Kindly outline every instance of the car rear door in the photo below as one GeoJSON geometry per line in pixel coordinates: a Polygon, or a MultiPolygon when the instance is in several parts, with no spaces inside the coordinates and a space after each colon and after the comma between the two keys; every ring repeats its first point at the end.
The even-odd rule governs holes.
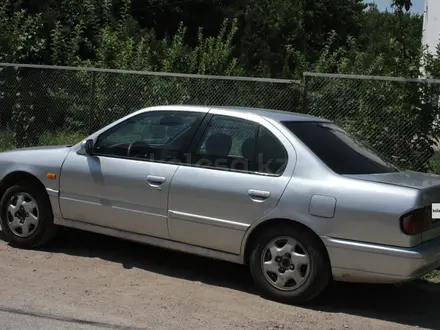
{"type": "Polygon", "coordinates": [[[85,155],[74,152],[70,153],[63,164],[60,181],[60,206],[63,218],[162,238],[169,238],[167,223],[167,212],[168,194],[171,180],[183,158],[183,152],[188,146],[206,112],[200,109],[196,111],[148,111],[130,118],[112,127],[98,136],[96,140],[93,155],[85,155]]]}
{"type": "Polygon", "coordinates": [[[246,231],[251,224],[269,213],[275,208],[289,181],[293,172],[295,161],[295,153],[293,147],[284,135],[265,119],[259,116],[230,111],[212,109],[206,120],[205,126],[200,129],[191,146],[190,161],[178,168],[171,183],[169,198],[168,225],[171,239],[177,241],[230,253],[239,254],[242,240],[246,231]]]}

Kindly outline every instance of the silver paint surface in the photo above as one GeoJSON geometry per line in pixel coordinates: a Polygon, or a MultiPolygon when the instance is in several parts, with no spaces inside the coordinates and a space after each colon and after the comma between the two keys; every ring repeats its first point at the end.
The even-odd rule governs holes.
{"type": "Polygon", "coordinates": [[[101,129],[87,138],[95,140],[103,132],[130,117],[145,111],[165,110],[192,111],[219,114],[250,120],[262,125],[278,138],[287,151],[288,161],[286,169],[280,176],[228,171],[183,165],[86,155],[82,147],[82,140],[72,147],[60,146],[29,148],[0,153],[0,180],[12,173],[23,172],[33,175],[45,186],[51,202],[57,224],[91,231],[238,263],[245,263],[245,248],[252,233],[261,224],[277,219],[299,223],[313,231],[326,247],[335,280],[356,282],[395,283],[418,277],[440,265],[440,227],[415,236],[403,235],[399,225],[399,218],[408,211],[440,201],[440,176],[408,171],[388,174],[342,176],[334,173],[279,121],[322,120],[299,114],[248,108],[181,106],[176,105],[147,108],[129,115],[101,129]],[[56,173],[57,180],[47,179],[46,173],[56,173]]]}

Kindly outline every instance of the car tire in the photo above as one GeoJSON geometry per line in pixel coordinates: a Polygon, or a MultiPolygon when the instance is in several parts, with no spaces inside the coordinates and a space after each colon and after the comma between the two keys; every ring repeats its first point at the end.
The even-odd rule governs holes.
{"type": "Polygon", "coordinates": [[[2,230],[5,240],[15,247],[27,249],[40,247],[53,239],[56,235],[58,227],[53,223],[53,214],[51,204],[49,198],[44,190],[37,185],[27,182],[20,182],[8,188],[3,195],[0,201],[0,217],[2,230]],[[13,204],[18,205],[18,198],[20,195],[25,200],[21,205],[28,209],[31,202],[37,206],[30,211],[23,209],[25,219],[23,224],[18,224],[12,221],[19,219],[11,214],[17,211],[21,208],[12,208],[13,204]],[[27,233],[23,232],[24,228],[23,225],[26,225],[27,233]],[[29,215],[33,216],[31,219],[29,215]]]}
{"type": "Polygon", "coordinates": [[[298,305],[306,303],[320,295],[328,285],[331,279],[331,270],[327,252],[320,240],[308,230],[296,225],[283,225],[272,227],[262,232],[254,242],[249,261],[249,266],[252,277],[261,295],[269,299],[282,303],[298,305]],[[269,250],[274,250],[275,258],[269,250]],[[287,251],[294,251],[296,253],[284,253],[287,251]],[[294,246],[293,250],[289,246],[294,246]]]}

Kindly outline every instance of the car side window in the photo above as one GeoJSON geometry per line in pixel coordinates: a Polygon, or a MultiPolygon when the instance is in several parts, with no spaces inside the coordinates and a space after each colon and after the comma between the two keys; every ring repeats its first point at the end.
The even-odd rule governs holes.
{"type": "Polygon", "coordinates": [[[252,171],[255,166],[255,143],[258,132],[258,124],[244,119],[218,115],[214,115],[211,120],[206,129],[196,148],[193,163],[200,166],[229,169],[243,171],[252,171]]]}
{"type": "Polygon", "coordinates": [[[257,123],[247,120],[228,116],[214,115],[206,129],[195,151],[195,158],[193,163],[198,166],[227,169],[238,171],[255,172],[272,175],[280,175],[284,170],[287,163],[287,153],[281,142],[267,129],[257,123]]]}
{"type": "Polygon", "coordinates": [[[98,137],[94,147],[94,153],[98,155],[149,160],[154,161],[172,161],[180,162],[183,157],[183,149],[191,139],[204,115],[204,113],[197,112],[177,111],[154,111],[152,112],[146,112],[130,118],[109,129],[98,137]]]}
{"type": "Polygon", "coordinates": [[[279,139],[274,136],[271,132],[264,127],[260,126],[259,130],[257,148],[257,164],[258,168],[256,170],[257,172],[266,174],[275,175],[281,175],[284,171],[287,165],[288,159],[287,152],[285,148],[279,139]]]}

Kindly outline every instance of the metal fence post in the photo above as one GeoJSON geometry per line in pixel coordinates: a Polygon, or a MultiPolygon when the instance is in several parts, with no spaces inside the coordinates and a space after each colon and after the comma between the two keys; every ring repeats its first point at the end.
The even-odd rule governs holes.
{"type": "Polygon", "coordinates": [[[304,80],[303,98],[303,108],[302,106],[303,113],[308,113],[308,80],[308,76],[305,75],[303,76],[304,80]]]}
{"type": "Polygon", "coordinates": [[[90,104],[89,123],[89,134],[93,133],[95,129],[95,123],[94,125],[96,115],[95,111],[96,103],[96,72],[92,71],[91,74],[91,78],[92,80],[91,85],[92,85],[90,93],[91,93],[90,100],[90,104]]]}

